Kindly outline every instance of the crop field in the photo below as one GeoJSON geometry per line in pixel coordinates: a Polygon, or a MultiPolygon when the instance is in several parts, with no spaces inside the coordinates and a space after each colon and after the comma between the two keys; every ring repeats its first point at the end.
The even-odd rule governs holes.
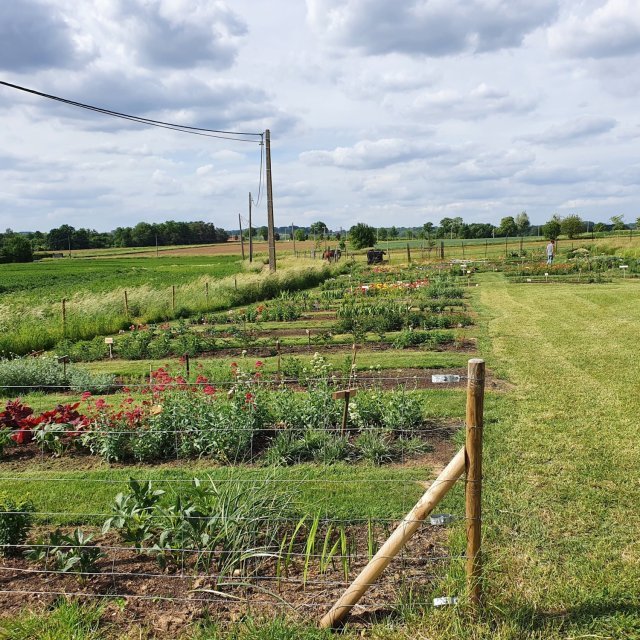
{"type": "MultiPolygon", "coordinates": [[[[347,637],[408,638],[632,638],[640,635],[640,530],[636,440],[639,387],[633,362],[640,302],[636,262],[622,278],[618,258],[575,255],[549,268],[530,257],[461,265],[417,259],[367,268],[359,258],[332,265],[286,257],[276,276],[248,271],[237,256],[64,259],[71,264],[87,263],[85,272],[37,263],[5,280],[18,291],[5,296],[53,312],[42,354],[0,360],[0,553],[0,582],[5,606],[0,619],[0,637],[155,638],[329,638],[316,625],[463,443],[467,359],[478,356],[486,360],[483,544],[485,601],[479,615],[470,611],[464,589],[464,486],[458,482],[437,509],[454,517],[445,527],[427,522],[357,607],[342,633],[347,637]],[[55,305],[61,296],[83,306],[85,320],[99,306],[118,305],[117,322],[94,323],[91,331],[72,330],[71,314],[62,332],[55,305]],[[45,292],[36,275],[43,265],[51,269],[53,286],[45,292]],[[165,297],[161,305],[140,305],[146,288],[165,297]],[[458,596],[458,606],[433,608],[434,597],[458,596]],[[434,384],[432,374],[459,375],[447,384],[434,384]]],[[[12,338],[34,335],[27,313],[7,334],[12,338]]]]}

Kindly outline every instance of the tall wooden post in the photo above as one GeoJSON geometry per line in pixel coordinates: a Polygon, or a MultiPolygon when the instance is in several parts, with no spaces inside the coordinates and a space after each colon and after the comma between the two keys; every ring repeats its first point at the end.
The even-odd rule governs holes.
{"type": "Polygon", "coordinates": [[[265,145],[267,193],[268,237],[269,265],[270,271],[275,272],[276,268],[275,235],[274,224],[273,202],[272,183],[271,161],[270,140],[270,129],[265,129],[265,145]]]}
{"type": "Polygon", "coordinates": [[[209,307],[209,283],[207,282],[205,282],[205,290],[206,306],[207,310],[209,307]]]}
{"type": "Polygon", "coordinates": [[[249,193],[249,209],[248,214],[249,236],[249,263],[253,262],[253,242],[252,235],[253,237],[252,216],[252,200],[251,193],[249,193]]]}
{"type": "Polygon", "coordinates": [[[485,362],[480,359],[471,359],[468,363],[468,375],[466,417],[465,465],[466,473],[465,498],[467,531],[466,570],[468,594],[470,602],[473,608],[477,609],[481,599],[481,509],[482,464],[483,409],[485,376],[485,362]]]}
{"type": "Polygon", "coordinates": [[[291,229],[293,244],[293,248],[294,256],[296,256],[295,234],[294,230],[294,226],[293,221],[291,225],[291,229]]]}
{"type": "Polygon", "coordinates": [[[124,290],[124,302],[125,314],[128,319],[130,315],[129,310],[128,299],[128,295],[126,290],[124,290]]]}
{"type": "Polygon", "coordinates": [[[245,258],[244,241],[242,229],[241,216],[242,215],[238,214],[239,223],[239,227],[241,244],[241,249],[242,259],[244,260],[245,258]]]}
{"type": "Polygon", "coordinates": [[[407,259],[409,264],[411,264],[411,255],[409,242],[407,242],[407,259]]]}

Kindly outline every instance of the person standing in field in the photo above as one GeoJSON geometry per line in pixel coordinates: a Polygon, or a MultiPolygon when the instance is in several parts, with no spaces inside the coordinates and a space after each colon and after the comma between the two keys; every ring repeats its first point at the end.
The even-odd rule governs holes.
{"type": "Polygon", "coordinates": [[[546,247],[547,263],[550,266],[553,262],[554,255],[555,249],[555,245],[554,240],[550,240],[546,247]]]}

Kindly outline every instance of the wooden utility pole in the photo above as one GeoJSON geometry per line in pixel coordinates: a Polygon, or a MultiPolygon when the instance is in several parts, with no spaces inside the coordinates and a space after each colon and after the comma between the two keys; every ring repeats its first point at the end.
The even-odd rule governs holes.
{"type": "Polygon", "coordinates": [[[265,143],[267,198],[268,234],[269,268],[271,272],[276,272],[276,267],[275,235],[274,226],[273,201],[272,184],[271,158],[270,143],[270,129],[265,129],[265,143]]]}
{"type": "Polygon", "coordinates": [[[239,224],[240,235],[241,245],[241,250],[242,258],[244,261],[245,257],[244,244],[244,240],[242,231],[241,216],[242,215],[238,214],[239,224]]]}
{"type": "Polygon", "coordinates": [[[482,462],[483,411],[485,375],[485,364],[483,359],[471,359],[468,363],[468,384],[467,389],[465,458],[466,480],[465,492],[467,535],[466,566],[467,584],[469,599],[472,606],[477,610],[481,599],[481,508],[482,462]]]}
{"type": "Polygon", "coordinates": [[[249,195],[249,209],[248,214],[249,236],[249,258],[250,264],[253,260],[253,242],[252,237],[253,233],[252,220],[252,197],[250,192],[249,195]]]}
{"type": "Polygon", "coordinates": [[[296,253],[295,238],[294,227],[294,223],[292,221],[291,228],[293,244],[293,247],[294,257],[296,253]]]}

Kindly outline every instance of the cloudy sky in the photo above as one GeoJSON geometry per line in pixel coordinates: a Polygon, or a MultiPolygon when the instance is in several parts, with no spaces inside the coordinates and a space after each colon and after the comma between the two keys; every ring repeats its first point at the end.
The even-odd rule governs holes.
{"type": "MultiPolygon", "coordinates": [[[[629,223],[640,215],[640,109],[640,2],[628,0],[218,0],[0,0],[0,80],[117,111],[199,127],[256,132],[271,128],[275,223],[308,225],[319,218],[335,229],[361,221],[377,226],[418,225],[448,216],[493,223],[526,209],[534,225],[557,213],[604,221],[621,213],[629,223]]],[[[260,163],[259,145],[200,137],[136,125],[34,97],[0,86],[0,228],[47,230],[64,223],[106,230],[143,221],[203,219],[228,229],[237,227],[237,214],[247,215],[249,191],[257,198],[260,163]]],[[[257,225],[266,222],[266,197],[254,211],[257,225]]]]}

